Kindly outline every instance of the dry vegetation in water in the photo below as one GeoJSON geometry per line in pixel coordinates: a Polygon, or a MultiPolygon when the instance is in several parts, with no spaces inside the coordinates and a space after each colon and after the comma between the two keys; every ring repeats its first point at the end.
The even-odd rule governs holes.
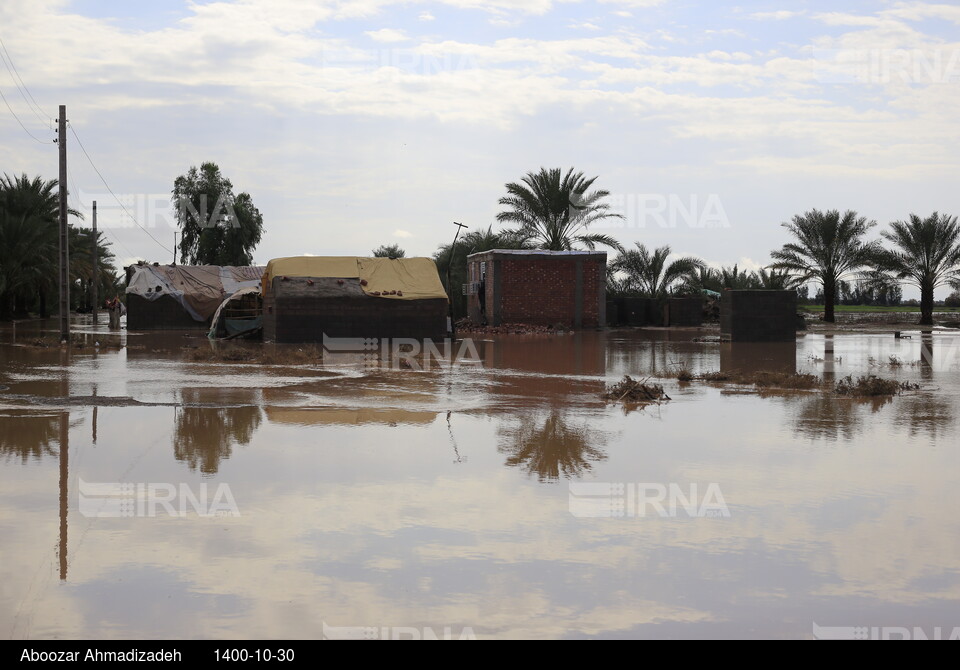
{"type": "Polygon", "coordinates": [[[822,386],[822,382],[819,377],[811,374],[797,373],[785,373],[766,371],[760,371],[749,373],[745,373],[738,371],[725,372],[717,371],[703,374],[699,378],[703,381],[710,383],[730,383],[742,385],[751,385],[761,388],[772,388],[790,390],[810,390],[822,386]]]}
{"type": "MultiPolygon", "coordinates": [[[[832,386],[814,374],[764,371],[747,372],[737,371],[717,371],[694,375],[688,367],[679,363],[677,368],[673,372],[654,374],[656,378],[674,378],[683,383],[698,381],[713,384],[731,384],[741,386],[752,386],[765,391],[794,391],[817,390],[847,397],[870,397],[895,396],[907,391],[920,390],[918,384],[882,378],[872,375],[862,376],[855,379],[850,375],[832,386]]],[[[610,397],[624,382],[619,385],[603,396],[608,399],[617,399],[610,397]]],[[[891,358],[890,367],[898,367],[897,362],[891,358]]],[[[632,381],[628,376],[624,379],[632,381]]]]}
{"type": "Polygon", "coordinates": [[[919,389],[919,385],[882,378],[871,375],[859,377],[855,379],[850,375],[837,382],[834,390],[838,395],[854,397],[873,397],[898,395],[906,391],[919,389]]]}
{"type": "Polygon", "coordinates": [[[664,401],[669,401],[670,397],[665,393],[662,385],[647,383],[646,379],[641,381],[635,380],[626,374],[621,381],[607,388],[606,392],[602,394],[602,398],[610,401],[648,404],[652,403],[659,404],[664,401]]]}

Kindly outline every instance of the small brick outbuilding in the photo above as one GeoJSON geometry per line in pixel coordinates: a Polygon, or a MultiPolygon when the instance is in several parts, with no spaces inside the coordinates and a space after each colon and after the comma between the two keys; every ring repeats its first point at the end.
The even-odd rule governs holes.
{"type": "Polygon", "coordinates": [[[496,326],[506,323],[521,323],[545,325],[561,324],[574,329],[602,327],[605,323],[606,253],[593,251],[504,250],[498,249],[468,255],[468,282],[464,287],[468,300],[468,315],[472,321],[496,326]]]}

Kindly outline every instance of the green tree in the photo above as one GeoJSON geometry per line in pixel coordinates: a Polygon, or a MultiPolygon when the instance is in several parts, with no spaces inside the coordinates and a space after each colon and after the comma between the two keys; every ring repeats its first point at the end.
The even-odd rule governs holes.
{"type": "Polygon", "coordinates": [[[251,197],[246,191],[234,196],[232,182],[223,176],[216,163],[204,162],[198,169],[193,165],[187,173],[176,178],[172,194],[173,207],[181,233],[180,248],[180,263],[195,265],[199,264],[245,266],[252,264],[254,250],[261,240],[263,229],[262,215],[254,205],[251,197]]]}
{"type": "Polygon", "coordinates": [[[372,251],[373,257],[396,259],[405,257],[405,251],[397,244],[393,244],[389,245],[382,245],[372,251]]]}
{"type": "Polygon", "coordinates": [[[799,277],[786,271],[769,268],[762,268],[754,274],[757,285],[757,288],[768,290],[794,290],[798,289],[803,285],[804,281],[799,277]]]}
{"type": "Polygon", "coordinates": [[[679,292],[689,295],[700,295],[706,290],[717,292],[722,290],[721,272],[704,264],[694,268],[689,272],[685,274],[681,281],[679,292]]]}
{"type": "Polygon", "coordinates": [[[460,288],[467,280],[467,255],[497,249],[512,249],[531,248],[531,244],[525,236],[513,230],[496,231],[490,226],[485,230],[471,231],[458,238],[455,249],[452,244],[441,245],[433,256],[439,275],[454,306],[454,315],[464,315],[466,301],[460,288]],[[450,286],[446,286],[448,266],[450,269],[450,286]]]}
{"type": "Polygon", "coordinates": [[[669,261],[672,252],[669,246],[659,247],[651,253],[642,243],[636,242],[636,249],[623,250],[611,264],[612,270],[625,274],[625,287],[628,292],[637,293],[645,297],[660,299],[667,297],[675,285],[705,266],[702,260],[692,257],[684,257],[669,261]]]}
{"type": "MultiPolygon", "coordinates": [[[[7,318],[13,313],[25,313],[29,304],[39,302],[41,316],[46,316],[46,296],[56,292],[58,272],[59,226],[59,186],[57,180],[44,181],[39,175],[31,179],[25,174],[15,177],[4,174],[0,179],[0,317],[7,318]]],[[[76,210],[68,209],[68,215],[83,218],[76,210]]]]}
{"type": "Polygon", "coordinates": [[[960,227],[956,218],[934,212],[931,216],[923,219],[912,213],[907,221],[895,221],[890,224],[890,230],[882,233],[883,238],[893,245],[894,249],[883,249],[877,254],[877,269],[890,273],[900,280],[905,280],[921,290],[921,325],[933,325],[934,292],[939,287],[960,281],[960,227]]]}
{"type": "Polygon", "coordinates": [[[508,195],[500,198],[499,204],[509,208],[496,215],[499,222],[517,224],[516,232],[547,250],[571,250],[579,243],[592,250],[599,243],[622,252],[621,244],[609,235],[588,232],[588,228],[597,221],[625,217],[610,211],[610,205],[602,201],[611,194],[604,190],[590,190],[597,177],[586,179],[582,173],[570,169],[564,176],[560,168],[550,169],[541,168],[537,173],[529,172],[521,179],[521,183],[512,182],[506,184],[508,195]]]}
{"type": "Polygon", "coordinates": [[[756,289],[760,287],[758,276],[754,273],[746,270],[740,271],[737,263],[731,267],[722,267],[719,272],[719,277],[721,288],[725,290],[735,290],[756,289]]]}
{"type": "Polygon", "coordinates": [[[71,289],[71,299],[75,306],[92,307],[92,283],[97,282],[98,300],[102,302],[105,298],[113,296],[112,291],[117,278],[117,271],[113,263],[114,255],[110,250],[102,231],[98,230],[95,243],[92,229],[71,227],[70,232],[70,268],[71,280],[79,290],[71,289]],[[96,242],[98,275],[94,278],[93,265],[93,250],[96,242]]]}
{"type": "Polygon", "coordinates": [[[878,245],[863,242],[863,237],[876,223],[858,215],[853,211],[846,211],[842,216],[838,210],[821,211],[814,209],[802,215],[795,215],[791,222],[782,224],[796,239],[770,254],[774,261],[770,268],[787,271],[798,275],[801,282],[815,280],[822,284],[824,293],[825,321],[834,322],[838,283],[843,277],[871,264],[876,256],[878,245]]]}

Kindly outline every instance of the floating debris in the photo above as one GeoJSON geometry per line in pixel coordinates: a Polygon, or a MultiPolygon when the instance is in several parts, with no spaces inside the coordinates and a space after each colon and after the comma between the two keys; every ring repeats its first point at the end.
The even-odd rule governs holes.
{"type": "Polygon", "coordinates": [[[618,402],[653,403],[659,404],[664,401],[668,401],[672,399],[665,393],[662,385],[649,383],[645,380],[641,381],[632,379],[628,374],[620,382],[609,387],[601,397],[607,400],[618,402]]]}

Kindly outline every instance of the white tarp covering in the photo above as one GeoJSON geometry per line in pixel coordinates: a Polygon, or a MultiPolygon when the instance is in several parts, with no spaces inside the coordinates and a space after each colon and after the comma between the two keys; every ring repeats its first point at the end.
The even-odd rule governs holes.
{"type": "Polygon", "coordinates": [[[193,319],[200,322],[208,320],[226,298],[243,288],[259,288],[263,270],[263,266],[184,266],[139,264],[134,266],[126,292],[153,301],[167,295],[178,301],[193,319]]]}

